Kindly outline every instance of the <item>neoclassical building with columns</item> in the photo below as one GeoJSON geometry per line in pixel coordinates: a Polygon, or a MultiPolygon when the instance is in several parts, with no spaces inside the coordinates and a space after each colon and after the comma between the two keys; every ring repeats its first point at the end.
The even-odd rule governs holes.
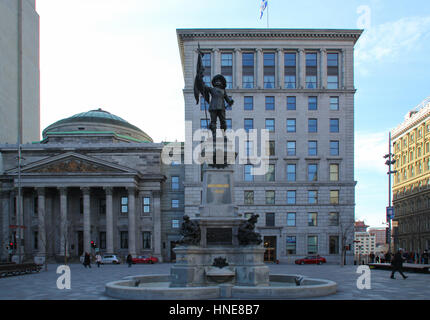
{"type": "Polygon", "coordinates": [[[22,163],[19,173],[17,158],[17,145],[0,145],[0,233],[1,241],[0,260],[8,260],[10,253],[7,248],[11,242],[15,244],[13,254],[22,253],[25,260],[38,256],[46,256],[50,258],[79,257],[85,252],[96,253],[91,243],[104,254],[116,254],[123,258],[129,253],[133,255],[152,254],[164,262],[173,259],[171,249],[178,238],[179,225],[183,215],[182,171],[180,166],[163,166],[161,162],[162,143],[155,143],[146,133],[119,117],[100,109],[80,113],[52,124],[43,131],[43,140],[38,143],[22,145],[22,163]],[[18,188],[21,188],[21,202],[18,196],[18,188]]]}

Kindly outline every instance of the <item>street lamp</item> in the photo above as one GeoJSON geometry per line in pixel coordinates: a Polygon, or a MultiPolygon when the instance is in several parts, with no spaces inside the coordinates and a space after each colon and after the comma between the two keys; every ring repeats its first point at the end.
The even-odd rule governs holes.
{"type": "Polygon", "coordinates": [[[391,165],[395,164],[397,160],[393,159],[395,155],[391,152],[391,132],[389,132],[389,153],[384,155],[384,158],[387,159],[385,163],[388,167],[388,173],[387,171],[388,179],[388,198],[387,217],[386,217],[388,225],[388,237],[389,252],[391,252],[391,219],[393,218],[392,214],[388,215],[388,212],[392,213],[393,209],[391,205],[391,174],[397,173],[397,170],[391,170],[391,165]]]}

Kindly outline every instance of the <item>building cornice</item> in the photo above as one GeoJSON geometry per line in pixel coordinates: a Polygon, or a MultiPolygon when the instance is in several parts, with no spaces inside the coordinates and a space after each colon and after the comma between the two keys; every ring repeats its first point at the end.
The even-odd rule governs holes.
{"type": "Polygon", "coordinates": [[[407,114],[407,119],[390,132],[393,141],[398,138],[406,132],[407,132],[412,128],[419,124],[424,120],[430,115],[430,97],[428,97],[416,107],[407,114]]]}

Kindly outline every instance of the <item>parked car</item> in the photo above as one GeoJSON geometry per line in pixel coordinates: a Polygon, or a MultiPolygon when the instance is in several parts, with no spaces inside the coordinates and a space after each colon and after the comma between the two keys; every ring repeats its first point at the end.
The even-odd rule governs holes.
{"type": "Polygon", "coordinates": [[[314,256],[307,256],[301,259],[299,259],[295,260],[295,264],[302,264],[300,265],[307,264],[316,264],[321,265],[322,263],[326,263],[326,259],[325,258],[318,255],[314,256]]]}
{"type": "Polygon", "coordinates": [[[115,255],[106,255],[102,257],[102,264],[120,264],[121,262],[121,260],[115,255]]]}
{"type": "Polygon", "coordinates": [[[132,259],[133,263],[133,264],[140,263],[147,263],[152,264],[158,262],[158,258],[151,256],[139,256],[137,257],[132,259]]]}

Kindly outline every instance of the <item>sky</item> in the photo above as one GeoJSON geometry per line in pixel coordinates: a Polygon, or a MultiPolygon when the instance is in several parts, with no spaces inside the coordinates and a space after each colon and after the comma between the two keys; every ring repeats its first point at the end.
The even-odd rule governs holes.
{"type": "Polygon", "coordinates": [[[405,114],[430,95],[428,76],[430,68],[430,1],[426,0],[348,0],[310,0],[304,1],[270,0],[263,17],[259,20],[261,0],[165,0],[161,1],[139,0],[37,0],[36,8],[40,18],[41,123],[42,130],[54,122],[80,112],[101,108],[121,117],[149,134],[155,142],[184,140],[184,101],[182,92],[184,84],[176,33],[176,28],[268,28],[292,28],[365,29],[355,48],[355,140],[356,220],[363,220],[372,227],[381,227],[385,221],[385,208],[388,204],[388,170],[383,157],[388,151],[388,132],[402,122],[405,114]]]}

